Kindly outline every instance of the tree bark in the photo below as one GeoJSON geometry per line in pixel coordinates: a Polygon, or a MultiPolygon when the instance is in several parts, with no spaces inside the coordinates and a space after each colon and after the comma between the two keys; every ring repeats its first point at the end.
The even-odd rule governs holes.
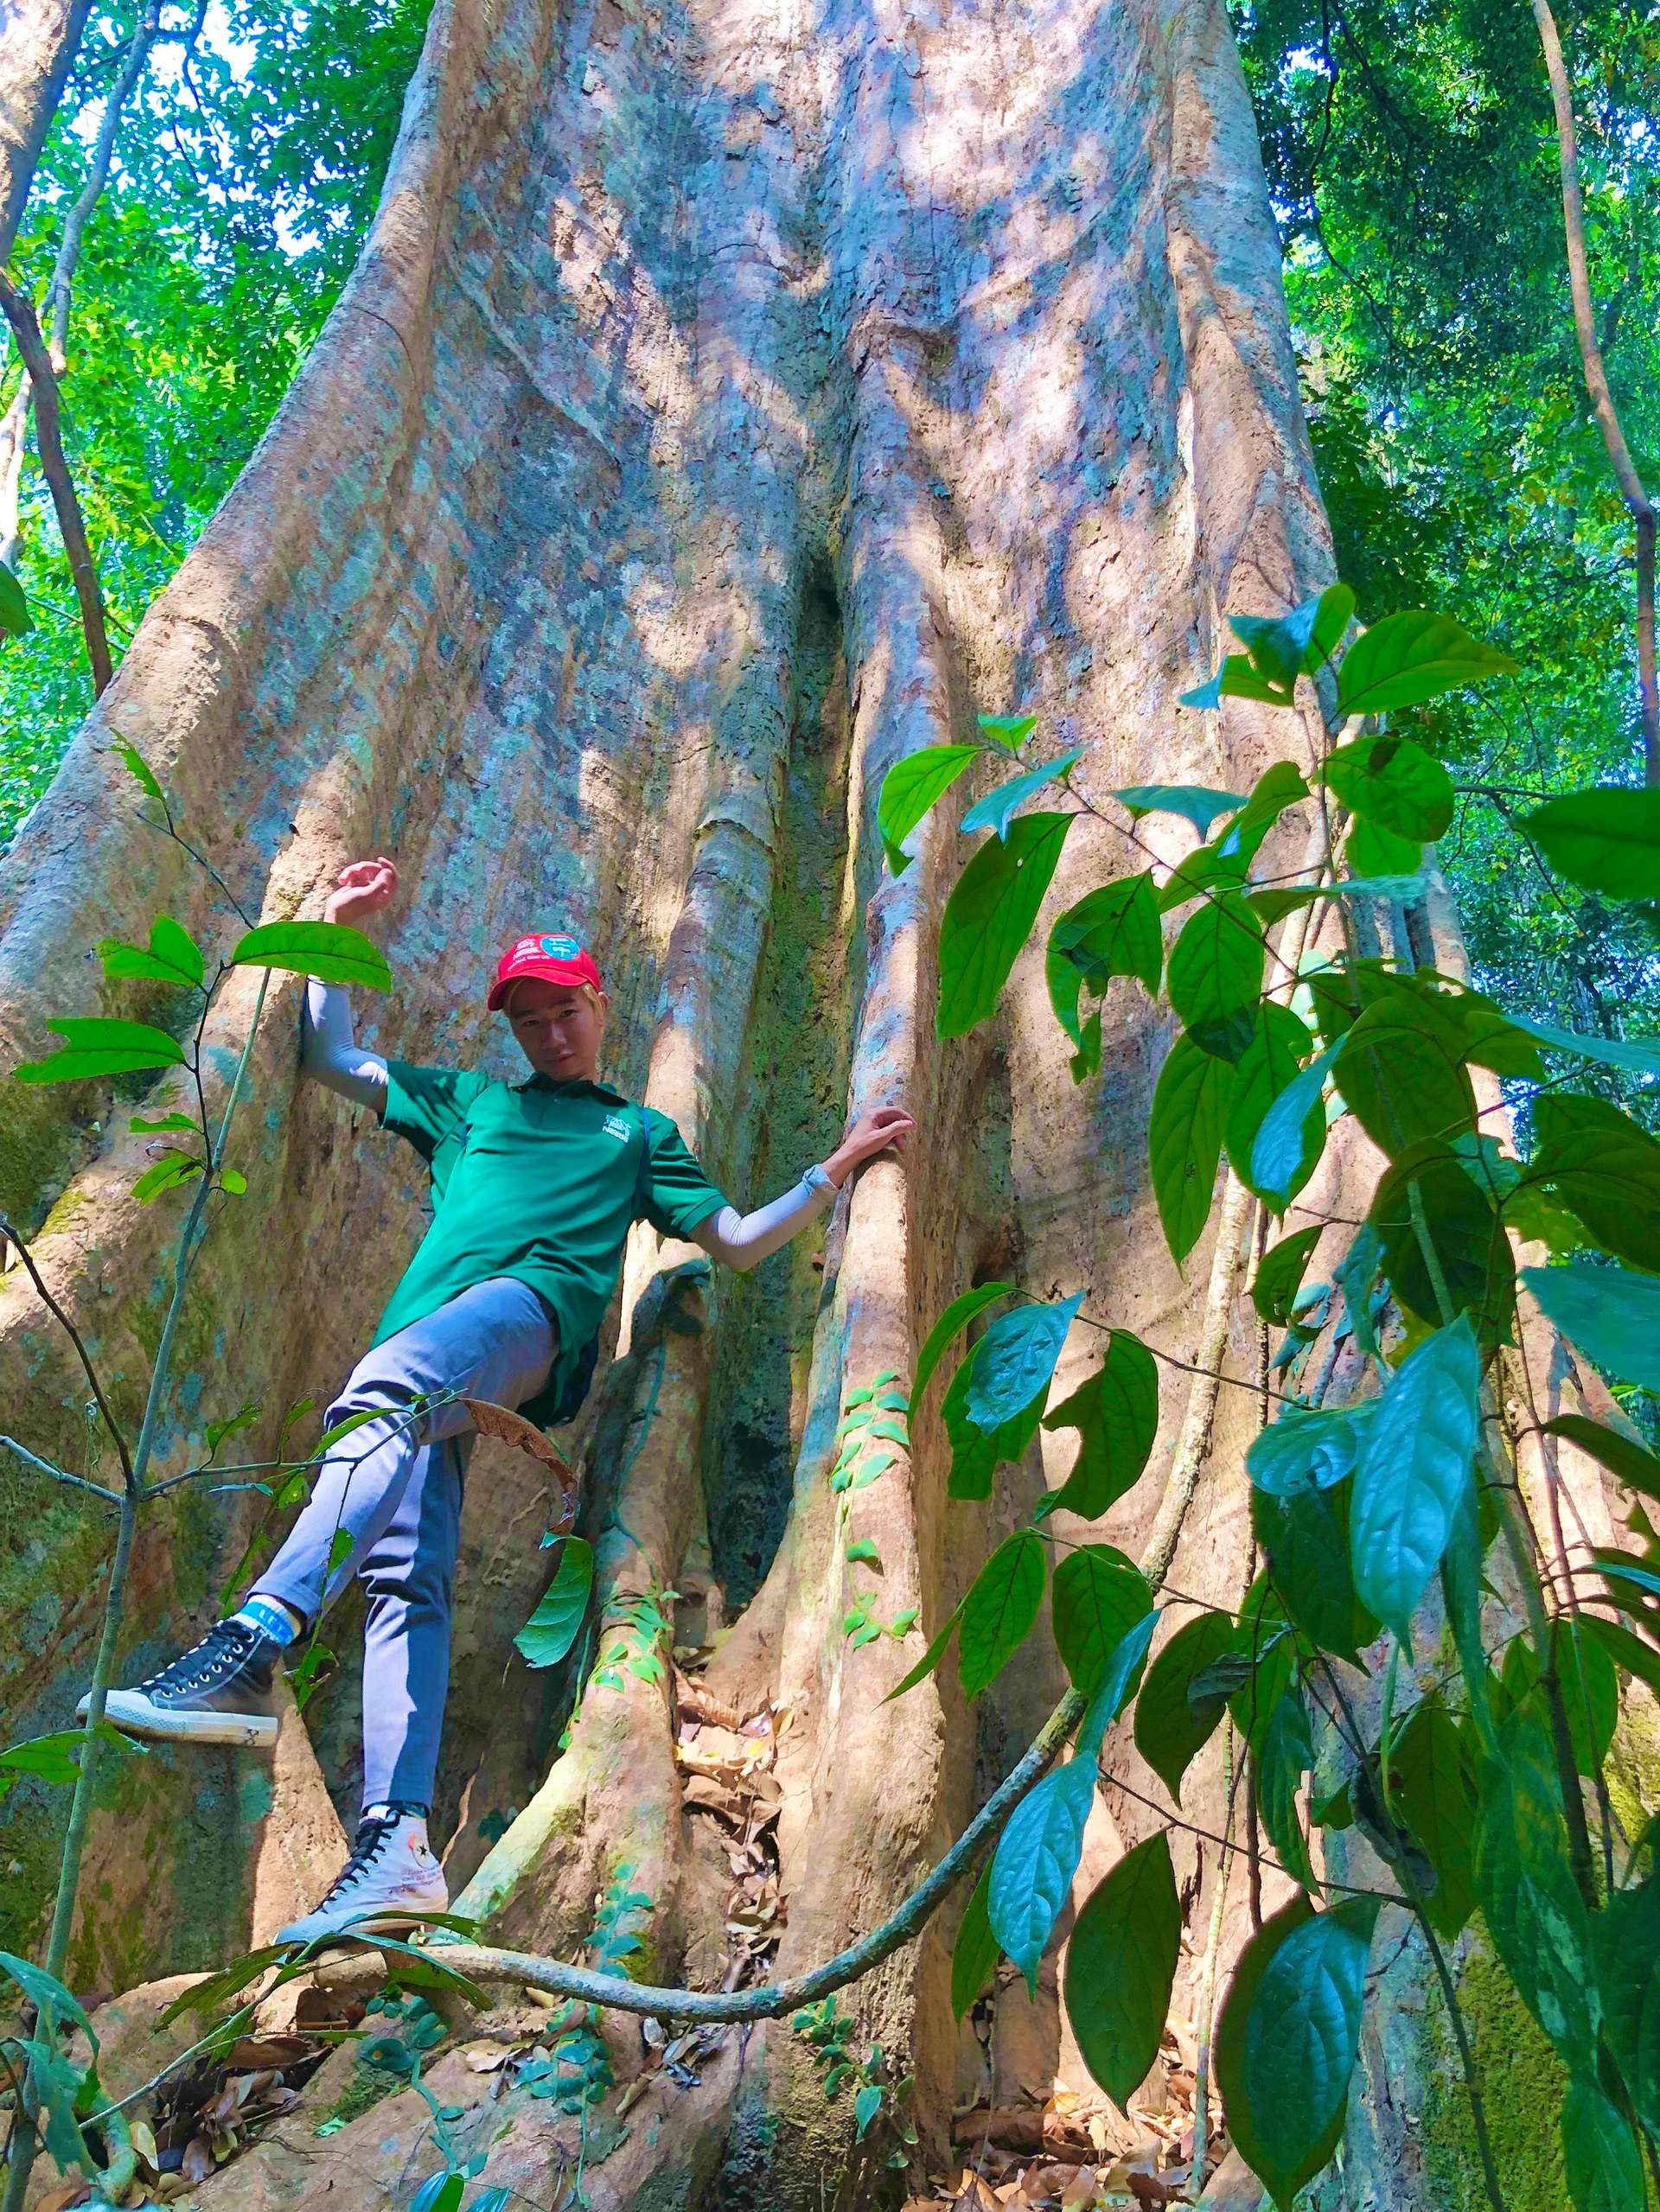
{"type": "Polygon", "coordinates": [[[45,138],[78,49],[91,0],[0,0],[0,267],[9,258],[45,138]]]}
{"type": "MultiPolygon", "coordinates": [[[[938,915],[963,857],[948,813],[901,877],[884,866],[875,805],[894,761],[1024,704],[1056,745],[1085,742],[1084,791],[1156,780],[1242,787],[1286,742],[1266,708],[1232,700],[1220,722],[1174,705],[1221,651],[1223,611],[1280,610],[1331,578],[1252,115],[1220,0],[973,0],[948,12],[882,0],[661,13],[645,0],[437,0],[378,218],[354,277],[250,466],[164,595],[0,874],[0,1034],[10,1057],[35,1056],[48,1016],[90,1009],[86,947],[168,912],[203,934],[224,924],[213,892],[142,826],[110,736],[137,744],[250,912],[312,911],[343,857],[395,849],[408,889],[391,935],[396,998],[360,1015],[371,1041],[412,1059],[511,1065],[481,1001],[491,949],[540,919],[583,930],[611,981],[611,1081],[674,1115],[718,1180],[747,1201],[823,1153],[849,1109],[899,1099],[922,1124],[909,1155],[870,1164],[836,1208],[817,1274],[798,1250],[750,1291],[641,1229],[625,1265],[615,1366],[578,1431],[606,1657],[642,1599],[701,1590],[674,1637],[698,1643],[726,1585],[737,1616],[701,1678],[706,1699],[775,1722],[781,1938],[768,1977],[793,1978],[879,1927],[1007,1773],[1065,1686],[1044,1637],[971,1709],[948,1675],[884,1705],[921,1643],[842,1633],[873,1541],[883,1618],[915,1606],[931,1635],[1005,1527],[1068,1469],[1071,1437],[1048,1431],[985,1506],[948,1504],[937,1412],[916,1409],[911,1450],[843,1508],[827,1481],[846,1393],[914,1359],[946,1301],[987,1274],[1090,1294],[1088,1310],[1246,1387],[1164,1368],[1163,1443],[1146,1476],[1089,1535],[1170,1560],[1172,1588],[1236,1604],[1252,1555],[1242,1455],[1258,1419],[1256,1329],[1214,1230],[1182,1273],[1168,1259],[1145,1173],[1146,1117],[1165,1033],[1133,985],[1115,986],[1099,1083],[1075,1089],[1035,953],[1020,962],[993,1027],[945,1045],[934,1034],[938,915]]],[[[671,1683],[621,1661],[589,1682],[571,1725],[508,1646],[538,1593],[539,1496],[502,1446],[481,1447],[469,1479],[442,1812],[452,1870],[490,1945],[573,1955],[620,1864],[654,1906],[641,1979],[712,1989],[730,1973],[724,1836],[684,1787],[671,1683]]],[[[169,1464],[243,1400],[326,1399],[366,1336],[418,1224],[415,1178],[391,1147],[295,1081],[296,987],[268,1002],[237,1162],[252,1189],[208,1243],[183,1335],[190,1377],[169,1413],[169,1464]]],[[[660,2081],[584,2184],[595,2206],[874,2204],[884,2185],[786,2025],[713,2046],[684,2091],[660,2081]]],[[[127,1101],[6,1087],[0,1194],[39,1227],[38,1259],[129,1402],[143,1376],[167,1211],[134,1207],[127,1101]]],[[[85,1986],[211,1962],[229,1917],[259,1917],[252,1839],[218,1843],[212,1917],[183,1861],[204,1837],[195,1769],[157,1755],[99,1833],[73,1960],[85,1986]]],[[[960,2079],[1008,2105],[1036,2080],[1085,2085],[1047,1981],[1000,1998],[989,2054],[958,2037],[948,2002],[952,1911],[847,1994],[861,2032],[913,2075],[926,2152],[943,2159],[960,2079]]],[[[5,1704],[45,1727],[73,1700],[93,1618],[85,1517],[10,1469],[19,1586],[43,1627],[0,1649],[5,1704]]],[[[412,2178],[424,2110],[409,2099],[291,2152],[275,2136],[211,2187],[272,2210],[316,2190],[351,2208],[412,2178]]],[[[234,1503],[190,1501],[139,1535],[131,1649],[150,1655],[207,1613],[239,1527],[234,1503]]],[[[0,1281],[0,1373],[32,1412],[31,1448],[84,1465],[79,1393],[30,1290],[0,1281]]],[[[482,2179],[553,2203],[576,2125],[511,2100],[482,2179]]],[[[1084,1875],[1148,1831],[1150,1775],[1115,1735],[1084,1875]]],[[[305,1718],[338,1799],[354,1787],[350,1658],[305,1718]]],[[[1124,867],[1122,844],[1090,820],[1070,835],[1051,909],[1124,867]]],[[[1216,1870],[1208,1849],[1177,1838],[1197,1977],[1216,1870]]],[[[1308,1199],[1346,1214],[1357,1163],[1337,1144],[1308,1199]]],[[[1439,2202],[1401,2160],[1374,2201],[1408,2212],[1439,2202]]],[[[1193,1770],[1193,1818],[1216,1825],[1221,1742],[1193,1770]]],[[[212,1069],[246,1010],[234,997],[210,1038],[212,1069]]],[[[1248,1909],[1239,1884],[1222,1935],[1230,1959],[1248,1909]]],[[[1168,858],[1186,832],[1146,828],[1168,858]]]]}

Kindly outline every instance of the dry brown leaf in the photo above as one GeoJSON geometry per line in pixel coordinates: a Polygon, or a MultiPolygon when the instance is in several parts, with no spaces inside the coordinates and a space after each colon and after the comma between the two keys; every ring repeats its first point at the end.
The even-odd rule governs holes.
{"type": "Polygon", "coordinates": [[[57,2184],[35,2200],[32,2212],[67,2212],[68,2208],[86,2202],[91,2197],[91,2183],[77,2177],[57,2184]]]}
{"type": "Polygon", "coordinates": [[[152,2172],[157,2171],[158,2151],[153,2132],[148,2123],[141,2120],[131,2123],[130,2136],[131,2146],[152,2172]]]}
{"type": "Polygon", "coordinates": [[[480,1433],[506,1441],[549,1469],[555,1476],[560,1493],[559,1510],[550,1519],[550,1527],[555,1534],[564,1534],[575,1526],[578,1500],[578,1477],[561,1452],[540,1429],[515,1412],[487,1400],[466,1398],[462,1402],[480,1433]]]}
{"type": "Polygon", "coordinates": [[[184,2147],[180,2171],[192,2186],[198,2185],[208,2179],[215,2170],[215,2162],[208,2141],[201,2135],[194,2135],[184,2147]]]}
{"type": "Polygon", "coordinates": [[[1097,2194],[1097,2176],[1095,2168],[1085,2165],[1076,2170],[1071,2179],[1060,2189],[1059,2198],[1062,2212],[1084,2212],[1095,2203],[1097,2194]]]}
{"type": "Polygon", "coordinates": [[[998,2200],[988,2185],[977,2175],[965,2169],[957,2195],[952,2202],[951,2212],[998,2212],[998,2200]]]}
{"type": "Polygon", "coordinates": [[[316,2042],[297,2035],[275,2035],[239,2038],[227,2056],[224,2063],[232,2069],[285,2069],[316,2056],[321,2048],[316,2042]]]}
{"type": "Polygon", "coordinates": [[[492,2073],[500,2069],[512,2054],[510,2046],[486,2042],[477,2042],[462,2048],[459,2054],[469,2070],[481,2075],[492,2073]]]}

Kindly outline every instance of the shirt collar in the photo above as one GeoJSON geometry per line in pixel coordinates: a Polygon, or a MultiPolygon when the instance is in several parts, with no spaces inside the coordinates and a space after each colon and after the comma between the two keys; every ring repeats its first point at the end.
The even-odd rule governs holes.
{"type": "Polygon", "coordinates": [[[603,1084],[584,1079],[575,1079],[557,1082],[540,1073],[535,1073],[513,1087],[520,1091],[535,1090],[557,1097],[585,1094],[593,1095],[621,1107],[629,1103],[622,1095],[603,1084]]]}

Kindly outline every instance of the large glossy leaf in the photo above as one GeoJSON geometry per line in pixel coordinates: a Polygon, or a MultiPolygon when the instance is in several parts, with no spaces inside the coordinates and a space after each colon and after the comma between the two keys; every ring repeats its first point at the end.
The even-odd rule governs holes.
{"type": "Polygon", "coordinates": [[[1648,2202],[1642,2154],[1627,2120],[1593,2079],[1584,2073],[1574,2073],[1565,2094],[1561,2117],[1565,2176],[1574,2212],[1638,2212],[1648,2202]]]}
{"type": "Polygon", "coordinates": [[[0,631],[16,637],[29,633],[34,627],[24,590],[12,568],[0,562],[0,631]]]}
{"type": "Polygon", "coordinates": [[[1363,1431],[1356,1469],[1350,1522],[1351,1559],[1360,1602],[1407,1642],[1414,1614],[1446,1549],[1456,1512],[1468,1488],[1478,1427],[1479,1351],[1467,1317],[1463,1316],[1422,1342],[1397,1368],[1363,1431]]]}
{"type": "Polygon", "coordinates": [[[1604,787],[1556,796],[1523,818],[1520,826],[1558,871],[1582,887],[1614,899],[1660,899],[1660,787],[1604,787]]]}
{"type": "Polygon", "coordinates": [[[1421,841],[1400,837],[1375,823],[1356,818],[1344,843],[1344,857],[1352,875],[1363,878],[1393,875],[1416,875],[1421,865],[1422,849],[1421,841]]]}
{"type": "Polygon", "coordinates": [[[1080,758],[1084,749],[1078,746],[1049,762],[1031,768],[999,786],[967,810],[960,828],[965,835],[990,827],[1001,838],[1006,838],[1011,820],[1020,806],[1037,791],[1066,773],[1080,758]]]}
{"type": "Polygon", "coordinates": [[[1429,841],[1440,837],[1451,824],[1456,799],[1451,781],[1441,763],[1412,740],[1391,736],[1359,737],[1333,752],[1325,763],[1325,780],[1332,794],[1352,813],[1403,838],[1429,841]]]}
{"type": "Polygon", "coordinates": [[[1165,1060],[1155,1087],[1148,1134],[1150,1169],[1160,1218],[1170,1250],[1180,1263],[1201,1236],[1211,1208],[1225,1123],[1235,1081],[1235,1069],[1184,1036],[1178,1036],[1165,1060]]]}
{"type": "Polygon", "coordinates": [[[1381,1241],[1383,1270],[1398,1300],[1419,1319],[1433,1326],[1440,1316],[1440,1287],[1445,1285],[1455,1311],[1467,1313],[1484,1345],[1510,1341],[1515,1300],[1515,1271],[1511,1249],[1499,1210],[1458,1155],[1437,1145],[1415,1145],[1379,1181],[1369,1218],[1381,1241]],[[1424,1254],[1414,1209],[1414,1189],[1440,1278],[1439,1286],[1424,1254]]]}
{"type": "Polygon", "coordinates": [[[1284,1328],[1292,1318],[1307,1264],[1323,1232],[1323,1224],[1318,1222],[1279,1240],[1264,1253],[1255,1271],[1251,1288],[1252,1301],[1260,1317],[1271,1326],[1284,1328]]]}
{"type": "Polygon", "coordinates": [[[1069,1326],[1083,1300],[1080,1293],[1053,1304],[1038,1302],[1022,1304],[990,1323],[977,1347],[964,1409],[969,1421],[986,1432],[998,1430],[1045,1395],[1069,1326]]]}
{"type": "Polygon", "coordinates": [[[1621,1482],[1660,1502],[1660,1461],[1634,1437],[1581,1416],[1569,1414],[1555,1418],[1543,1423],[1544,1431],[1564,1438],[1610,1469],[1621,1482]]]}
{"type": "Polygon", "coordinates": [[[583,1539],[565,1537],[554,1578],[527,1624],[514,1641],[529,1667],[539,1668],[553,1665],[565,1657],[575,1641],[586,1614],[593,1582],[594,1558],[591,1546],[583,1539]]]}
{"type": "Polygon", "coordinates": [[[391,988],[392,972],[383,953],[366,934],[347,924],[321,921],[293,921],[265,924],[251,930],[239,941],[230,956],[231,965],[274,968],[316,978],[324,981],[385,991],[391,988]]]}
{"type": "Polygon", "coordinates": [[[1085,1519],[1095,1519],[1133,1486],[1144,1470],[1156,1438],[1159,1413],[1158,1373],[1152,1356],[1133,1334],[1114,1329],[1101,1366],[1072,1395],[1043,1418],[1048,1430],[1076,1429],[1081,1439],[1077,1461],[1050,1508],[1072,1512],[1085,1519]]]}
{"type": "MultiPolygon", "coordinates": [[[[1551,1623],[1550,1646],[1577,1770],[1588,1778],[1599,1773],[1612,1741],[1618,1718],[1618,1686],[1615,1663],[1588,1618],[1582,1622],[1560,1617],[1551,1623]]],[[[1516,1704],[1531,1694],[1538,1698],[1537,1714],[1548,1723],[1548,1709],[1536,1686],[1541,1678],[1538,1656],[1529,1639],[1514,1639],[1507,1648],[1500,1677],[1506,1694],[1516,1704]]]]}
{"type": "Polygon", "coordinates": [[[1422,1699],[1393,1746],[1391,1756],[1392,1806],[1425,1852],[1435,1877],[1435,1888],[1424,1900],[1426,1913],[1436,1932],[1449,1942],[1461,1931],[1475,1906],[1473,1865],[1478,1797],[1478,1777],[1474,1756],[1437,1691],[1422,1699]]]}
{"type": "Polygon", "coordinates": [[[1338,678],[1338,715],[1370,715],[1426,701],[1516,670],[1518,664],[1502,651],[1472,636],[1454,617],[1421,610],[1402,610],[1380,619],[1355,641],[1343,658],[1338,678]]]}
{"type": "Polygon", "coordinates": [[[1243,1022],[1236,1049],[1221,1049],[1222,1057],[1236,1061],[1255,1030],[1255,1009],[1261,987],[1265,947],[1261,928],[1241,892],[1223,891],[1204,899],[1182,930],[1170,954],[1165,985],[1172,1008],[1206,1049],[1221,1049],[1214,1041],[1225,1038],[1243,1022]]]}
{"type": "Polygon", "coordinates": [[[1416,1144],[1430,1142],[1446,1144],[1474,1125],[1475,1102],[1458,1034],[1428,1002],[1394,996],[1366,1008],[1344,1036],[1333,1079],[1346,1104],[1370,1136],[1392,1158],[1398,1158],[1416,1144]]]}
{"type": "Polygon", "coordinates": [[[1180,695],[1178,704],[1194,709],[1212,709],[1219,706],[1223,697],[1242,697],[1283,707],[1293,704],[1292,686],[1263,673],[1247,654],[1226,654],[1220,668],[1208,682],[1180,695]]]}
{"type": "Polygon", "coordinates": [[[1652,1877],[1639,1885],[1613,1893],[1593,1923],[1599,1987],[1603,1994],[1606,2041],[1638,2116],[1650,2130],[1660,2132],[1660,1877],[1652,1877]]]}
{"type": "Polygon", "coordinates": [[[1371,1421],[1377,1400],[1347,1406],[1314,1409],[1288,1407],[1253,1440],[1247,1455],[1247,1469],[1255,1488],[1282,1498],[1312,1488],[1325,1489],[1344,1480],[1357,1464],[1364,1432],[1371,1421]]]}
{"type": "Polygon", "coordinates": [[[112,939],[102,940],[98,948],[106,975],[113,979],[153,979],[176,985],[201,986],[204,975],[203,956],[187,932],[169,916],[163,915],[152,923],[148,950],[141,950],[112,939]]]}
{"type": "Polygon", "coordinates": [[[967,743],[923,748],[900,759],[884,775],[878,803],[878,826],[893,873],[901,873],[909,862],[901,848],[907,837],[980,751],[980,748],[967,743]]]}
{"type": "Polygon", "coordinates": [[[1289,1616],[1321,1649],[1355,1663],[1360,1648],[1376,1637],[1379,1625],[1361,1606],[1354,1590],[1349,1546],[1350,1485],[1344,1482],[1325,1488],[1306,1488],[1280,1496],[1255,1487],[1252,1492],[1253,1527],[1267,1562],[1274,1590],[1289,1616]]]}
{"type": "Polygon", "coordinates": [[[942,1039],[965,1035],[993,1011],[999,994],[1031,930],[1074,816],[1055,812],[1018,817],[1005,838],[989,838],[967,864],[951,894],[942,921],[939,944],[940,994],[935,1030],[942,1039]]]}
{"type": "Polygon", "coordinates": [[[1577,1032],[1518,1017],[1515,1024],[1532,1038],[1552,1049],[1580,1055],[1631,1074],[1660,1076],[1660,1037],[1646,1036],[1615,1038],[1577,1032]]]}
{"type": "Polygon", "coordinates": [[[982,1871],[968,1899],[952,1954],[951,1999],[954,2017],[960,2021],[966,2017],[993,1976],[999,1950],[991,1928],[988,1908],[991,1868],[989,1862],[982,1871]]]}
{"type": "Polygon", "coordinates": [[[1136,819],[1147,813],[1163,812],[1175,813],[1190,821],[1203,837],[1207,835],[1211,823],[1222,815],[1233,813],[1247,803],[1245,795],[1205,787],[1159,784],[1121,788],[1113,794],[1136,819]]]}
{"type": "Polygon", "coordinates": [[[1378,1903],[1372,1898],[1352,1898],[1316,1915],[1301,1896],[1263,1925],[1243,1952],[1216,2028],[1216,2063],[1233,2141],[1283,2212],[1287,2212],[1300,2188],[1327,2164],[1343,2131],[1365,1994],[1365,1973],[1378,1903]]]}
{"type": "Polygon", "coordinates": [[[1093,1695],[1104,1678],[1108,1663],[1131,1628],[1152,1609],[1152,1594],[1142,1572],[1122,1552],[1107,1545],[1087,1545],[1068,1552],[1057,1565],[1053,1574],[1052,1613],[1056,1643],[1075,1686],[1086,1696],[1093,1695]]]}
{"type": "MultiPolygon", "coordinates": [[[[1224,1128],[1224,1148],[1235,1173],[1254,1190],[1253,1150],[1259,1130],[1274,1101],[1297,1080],[1301,1064],[1313,1047],[1308,1029],[1289,1008],[1270,999],[1259,1004],[1254,1035],[1235,1065],[1235,1080],[1224,1128]]],[[[1277,1208],[1296,1195],[1312,1176],[1324,1147],[1326,1124],[1318,1083],[1308,1096],[1301,1127],[1301,1148],[1282,1195],[1277,1191],[1267,1194],[1277,1208]]]]}
{"type": "Polygon", "coordinates": [[[1099,995],[1112,978],[1121,975],[1140,979],[1152,995],[1158,992],[1162,966],[1162,943],[1150,870],[1106,883],[1064,912],[1053,925],[1046,950],[1045,979],[1055,1014],[1076,1047],[1083,1043],[1079,998],[1085,982],[1099,995]]]}
{"type": "Polygon", "coordinates": [[[1036,728],[1038,718],[1034,713],[1021,712],[1011,715],[977,714],[977,725],[993,742],[1011,753],[1017,753],[1025,740],[1036,728]]]}
{"type": "Polygon", "coordinates": [[[996,1466],[1006,1461],[1019,1461],[1036,1434],[1044,1407],[1041,1395],[1034,1398],[1026,1408],[994,1431],[985,1431],[969,1418],[966,1406],[980,1347],[976,1346],[959,1366],[946,1393],[940,1412],[953,1451],[947,1494],[960,1500],[989,1497],[996,1466]]]}
{"type": "Polygon", "coordinates": [[[986,1562],[967,1596],[963,1608],[958,1644],[959,1676],[966,1695],[974,1699],[992,1682],[1033,1626],[1042,1603],[1045,1578],[1045,1559],[1043,1541],[1031,1530],[1022,1530],[1005,1539],[986,1562]]]}
{"type": "Polygon", "coordinates": [[[48,1029],[66,1041],[48,1060],[21,1064],[15,1072],[17,1080],[31,1085],[47,1085],[184,1064],[185,1054],[178,1042],[165,1031],[148,1024],[100,1017],[64,1017],[48,1021],[48,1029]]]}
{"type": "Polygon", "coordinates": [[[986,1307],[1013,1291],[1013,1284],[995,1281],[974,1286],[952,1301],[931,1329],[919,1355],[911,1391],[912,1406],[919,1403],[945,1349],[967,1324],[986,1307]]]}
{"type": "Polygon", "coordinates": [[[1261,1820],[1282,1866],[1305,1890],[1315,1888],[1312,1865],[1296,1801],[1304,1777],[1314,1763],[1312,1732],[1301,1695],[1293,1689],[1281,1694],[1268,1714],[1257,1755],[1257,1795],[1261,1820]]]}
{"type": "Polygon", "coordinates": [[[1226,1615],[1203,1612],[1184,1625],[1168,1641],[1148,1671],[1136,1703],[1133,1738],[1142,1756],[1164,1782],[1174,1800],[1179,1804],[1182,1781],[1189,1765],[1211,1736],[1222,1716],[1223,1703],[1197,1711],[1189,1698],[1190,1689],[1204,1671],[1232,1650],[1235,1625],[1226,1615]]]}
{"type": "Polygon", "coordinates": [[[1180,1946],[1182,1916],[1167,1838],[1161,1831],[1129,1852],[1095,1890],[1079,1913],[1067,1947],[1063,1999],[1079,2050],[1094,2080],[1122,2108],[1152,2068],[1162,2039],[1180,1946]]]}
{"type": "Polygon", "coordinates": [[[1312,1170],[1309,1156],[1310,1118],[1319,1110],[1323,1086],[1343,1047],[1340,1037],[1314,1058],[1274,1094],[1260,1123],[1250,1149],[1248,1182],[1251,1188],[1275,1210],[1282,1210],[1312,1170]]]}
{"type": "Polygon", "coordinates": [[[938,1667],[961,1621],[966,1603],[966,1597],[948,1615],[922,1657],[884,1699],[884,1703],[896,1699],[916,1686],[938,1667]]]}
{"type": "Polygon", "coordinates": [[[1476,1893],[1489,1934],[1519,1993],[1559,2054],[1571,2065],[1596,2047],[1602,2002],[1591,1954],[1591,1922],[1572,1872],[1567,1828],[1549,1741],[1530,1704],[1522,1705],[1499,1724],[1497,1756],[1482,1762],[1474,1865],[1476,1893]]]}
{"type": "Polygon", "coordinates": [[[1614,1664],[1644,1682],[1660,1698],[1660,1650],[1620,1622],[1587,1613],[1580,1616],[1582,1634],[1599,1643],[1614,1664]]]}
{"type": "Polygon", "coordinates": [[[1523,1181],[1547,1183],[1591,1232],[1595,1241],[1618,1259],[1651,1272],[1660,1270],[1660,1143],[1610,1102],[1596,1097],[1545,1093],[1533,1102],[1537,1145],[1523,1181]]]}
{"type": "Polygon", "coordinates": [[[1064,1904],[1082,1854],[1082,1838],[1096,1783],[1095,1758],[1078,1751],[1064,1766],[1045,1776],[1016,1807],[999,1843],[991,1870],[987,1911],[993,1938],[1035,1989],[1037,1967],[1064,1904]]]}
{"type": "Polygon", "coordinates": [[[1269,887],[1250,893],[1248,905],[1265,927],[1269,927],[1296,908],[1323,900],[1369,898],[1385,899],[1406,904],[1422,896],[1426,883],[1421,874],[1390,875],[1364,877],[1344,877],[1327,883],[1269,887]]]}
{"type": "Polygon", "coordinates": [[[1638,1384],[1660,1393],[1660,1279],[1612,1265],[1577,1261],[1559,1266],[1522,1269],[1518,1279],[1531,1293],[1548,1319],[1612,1379],[1638,1384]]]}

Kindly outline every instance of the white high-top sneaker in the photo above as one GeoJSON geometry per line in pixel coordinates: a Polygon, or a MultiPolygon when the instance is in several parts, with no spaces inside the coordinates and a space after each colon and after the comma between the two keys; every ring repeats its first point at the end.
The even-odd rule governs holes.
{"type": "Polygon", "coordinates": [[[278,1930],[272,1941],[283,1944],[304,1944],[331,1937],[405,1932],[418,1925],[419,1914],[445,1911],[450,1899],[441,1867],[428,1843],[424,1816],[391,1813],[361,1820],[347,1865],[316,1910],[278,1930]]]}

